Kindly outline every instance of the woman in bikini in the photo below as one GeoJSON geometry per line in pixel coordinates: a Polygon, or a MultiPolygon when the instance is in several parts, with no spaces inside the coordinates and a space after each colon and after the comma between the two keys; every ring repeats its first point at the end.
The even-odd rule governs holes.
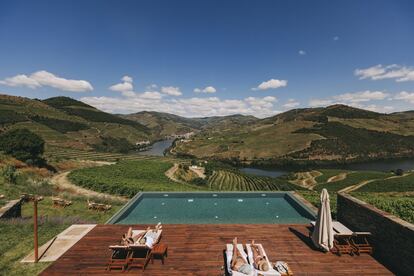
{"type": "Polygon", "coordinates": [[[233,241],[233,254],[231,264],[231,269],[235,271],[237,271],[246,275],[248,275],[252,273],[252,269],[250,265],[247,262],[240,254],[239,250],[237,248],[237,236],[233,241]]]}
{"type": "Polygon", "coordinates": [[[268,271],[270,268],[267,261],[265,256],[261,249],[261,247],[258,247],[255,243],[253,239],[251,245],[251,246],[253,253],[254,266],[257,270],[264,271],[268,271]]]}

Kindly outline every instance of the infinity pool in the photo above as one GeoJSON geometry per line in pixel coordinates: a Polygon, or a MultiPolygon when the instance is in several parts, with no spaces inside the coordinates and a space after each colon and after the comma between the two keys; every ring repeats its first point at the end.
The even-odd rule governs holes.
{"type": "Polygon", "coordinates": [[[272,192],[270,193],[141,193],[136,196],[119,211],[108,223],[113,224],[154,224],[158,222],[165,224],[276,224],[307,223],[314,218],[314,214],[305,206],[296,199],[293,195],[288,192],[272,192]]]}

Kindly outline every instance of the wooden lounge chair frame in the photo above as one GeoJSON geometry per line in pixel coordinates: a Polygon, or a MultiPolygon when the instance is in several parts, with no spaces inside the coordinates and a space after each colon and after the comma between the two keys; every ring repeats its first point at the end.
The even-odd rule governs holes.
{"type": "Polygon", "coordinates": [[[106,270],[110,271],[113,269],[121,269],[123,273],[123,271],[125,271],[128,265],[128,258],[130,254],[130,250],[128,246],[124,246],[118,245],[120,246],[110,246],[110,250],[112,250],[111,256],[108,261],[106,270]]]}
{"type": "Polygon", "coordinates": [[[373,254],[373,248],[370,243],[369,244],[368,237],[372,235],[371,234],[370,232],[354,232],[354,233],[350,240],[350,244],[354,247],[354,250],[357,255],[359,255],[363,253],[373,254]]]}
{"type": "Polygon", "coordinates": [[[332,252],[337,254],[340,256],[343,254],[350,254],[351,256],[354,255],[354,247],[351,245],[350,240],[352,236],[353,235],[343,234],[335,234],[334,237],[334,243],[333,241],[334,246],[332,250],[331,249],[332,252]]]}
{"type": "Polygon", "coordinates": [[[103,211],[105,212],[111,209],[112,207],[112,206],[108,204],[104,204],[92,202],[88,200],[87,199],[88,209],[90,209],[99,211],[103,211]]]}
{"type": "MultiPolygon", "coordinates": [[[[343,254],[347,254],[354,255],[354,253],[358,255],[361,253],[366,253],[373,254],[373,248],[369,242],[367,237],[372,234],[369,232],[354,232],[341,223],[337,221],[333,221],[333,228],[336,233],[334,235],[334,247],[332,251],[333,253],[337,253],[339,255],[343,254]]],[[[314,227],[314,223],[315,222],[311,221],[311,226],[314,227]]]]}
{"type": "MultiPolygon", "coordinates": [[[[145,245],[133,244],[135,245],[129,245],[130,253],[130,254],[128,258],[128,271],[132,268],[142,268],[142,271],[144,271],[146,266],[151,259],[151,254],[152,248],[150,248],[145,245]]],[[[154,246],[160,242],[162,235],[162,230],[159,230],[158,236],[153,245],[154,246]]]]}
{"type": "Polygon", "coordinates": [[[73,203],[70,201],[59,198],[52,198],[54,208],[55,207],[61,207],[66,208],[66,207],[71,205],[73,203]]]}

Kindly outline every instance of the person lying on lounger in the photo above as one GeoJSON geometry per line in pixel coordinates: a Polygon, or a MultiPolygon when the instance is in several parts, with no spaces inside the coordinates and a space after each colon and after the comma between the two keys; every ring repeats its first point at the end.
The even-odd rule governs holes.
{"type": "Polygon", "coordinates": [[[131,236],[128,240],[131,244],[137,243],[141,245],[145,245],[151,249],[154,245],[158,237],[158,231],[162,230],[162,226],[160,223],[156,225],[154,229],[151,229],[149,226],[144,232],[140,233],[135,236],[132,237],[132,232],[131,231],[131,236]]]}
{"type": "Polygon", "coordinates": [[[233,254],[231,264],[231,269],[238,272],[248,275],[252,273],[252,269],[250,265],[247,262],[240,254],[239,250],[237,248],[237,236],[233,241],[233,254]]]}
{"type": "Polygon", "coordinates": [[[265,256],[260,247],[258,247],[255,243],[253,239],[251,245],[251,246],[253,253],[254,266],[257,270],[264,271],[268,271],[270,268],[267,261],[265,256]]]}

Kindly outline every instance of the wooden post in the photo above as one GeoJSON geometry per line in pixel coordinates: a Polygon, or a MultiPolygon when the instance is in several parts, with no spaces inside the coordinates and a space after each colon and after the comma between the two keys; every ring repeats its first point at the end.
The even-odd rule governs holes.
{"type": "Polygon", "coordinates": [[[38,220],[37,215],[38,217],[37,210],[37,199],[35,196],[34,203],[34,262],[37,263],[38,261],[38,220]]]}

